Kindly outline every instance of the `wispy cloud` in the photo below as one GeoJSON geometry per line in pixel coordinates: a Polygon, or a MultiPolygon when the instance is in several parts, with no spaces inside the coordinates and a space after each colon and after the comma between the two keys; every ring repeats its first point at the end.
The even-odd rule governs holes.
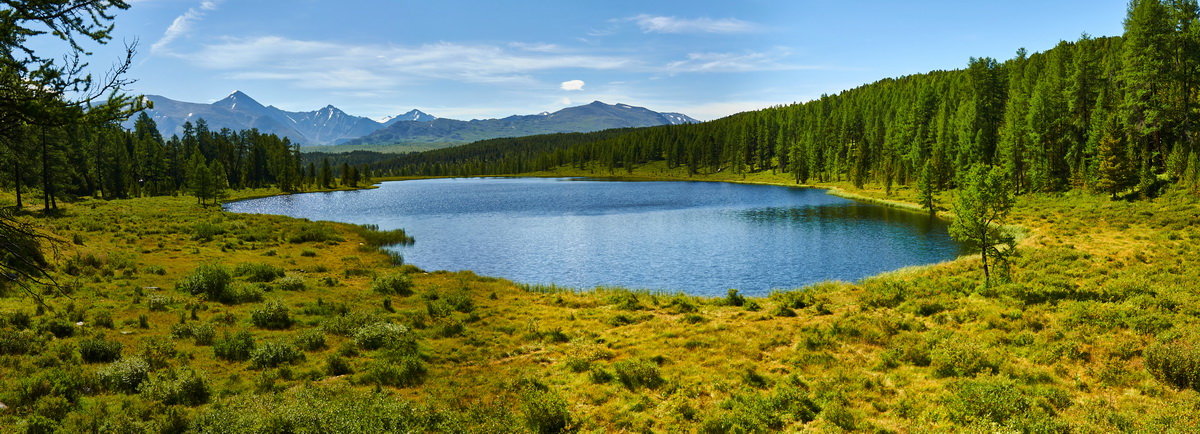
{"type": "Polygon", "coordinates": [[[749,33],[761,31],[762,27],[758,24],[734,18],[713,19],[709,18],[682,18],[671,16],[657,16],[643,14],[625,19],[636,23],[644,33],[670,33],[674,34],[687,33],[705,33],[726,34],[749,33]]]}
{"type": "Polygon", "coordinates": [[[385,89],[419,81],[448,80],[477,83],[535,83],[530,74],[540,71],[559,69],[613,70],[638,66],[633,58],[575,53],[555,46],[552,51],[543,45],[515,48],[511,45],[470,45],[445,42],[415,46],[377,45],[358,45],[267,36],[251,38],[224,38],[215,43],[204,45],[198,52],[177,55],[202,68],[227,71],[227,75],[233,78],[292,81],[295,86],[316,89],[385,89]]]}
{"type": "Polygon", "coordinates": [[[790,64],[784,60],[791,55],[789,49],[777,48],[773,50],[760,52],[756,51],[735,53],[721,52],[703,52],[689,53],[684,60],[671,61],[663,68],[668,74],[715,72],[745,72],[768,71],[807,70],[829,69],[823,66],[790,64]]]}
{"type": "Polygon", "coordinates": [[[206,0],[201,2],[198,6],[190,8],[183,14],[175,18],[165,31],[162,37],[151,46],[152,53],[166,53],[169,49],[169,45],[177,39],[185,35],[191,31],[194,23],[201,19],[209,12],[217,9],[222,0],[206,0]]]}

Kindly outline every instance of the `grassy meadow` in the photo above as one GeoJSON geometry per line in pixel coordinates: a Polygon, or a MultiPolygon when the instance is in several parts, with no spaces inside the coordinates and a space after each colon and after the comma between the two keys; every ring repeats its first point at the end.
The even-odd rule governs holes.
{"type": "MultiPolygon", "coordinates": [[[[833,282],[775,292],[772,296],[704,298],[613,288],[585,290],[526,285],[464,272],[422,271],[378,247],[406,241],[403,234],[344,224],[257,215],[239,215],[197,206],[194,197],[166,197],[72,202],[59,217],[28,217],[61,239],[53,260],[60,291],[36,286],[48,302],[43,308],[17,286],[5,289],[0,305],[0,432],[376,432],[380,431],[589,432],[617,431],[656,432],[864,431],[875,432],[1194,432],[1200,429],[1200,241],[1200,202],[1191,191],[1173,191],[1155,200],[1123,202],[1083,193],[1021,196],[1010,221],[1027,231],[1005,278],[985,287],[976,257],[900,270],[855,283],[833,282]]],[[[911,205],[915,191],[829,183],[838,193],[911,205]]],[[[787,174],[698,176],[713,181],[790,184],[787,174]]],[[[682,174],[653,166],[626,175],[638,179],[679,179],[682,174]]],[[[609,175],[605,173],[557,172],[533,175],[609,175]]],[[[274,193],[246,190],[233,199],[274,193]]]]}

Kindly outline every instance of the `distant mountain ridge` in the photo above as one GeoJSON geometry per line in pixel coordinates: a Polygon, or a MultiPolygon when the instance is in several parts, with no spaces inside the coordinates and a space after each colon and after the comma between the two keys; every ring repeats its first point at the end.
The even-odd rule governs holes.
{"type": "MultiPolygon", "coordinates": [[[[155,120],[163,136],[182,134],[184,124],[204,119],[212,132],[227,128],[234,130],[254,129],[288,138],[294,143],[309,146],[341,145],[364,146],[387,145],[411,145],[439,147],[495,138],[571,132],[590,132],[608,129],[696,123],[695,119],[679,113],[662,113],[625,104],[608,104],[598,101],[585,105],[532,115],[515,115],[503,118],[465,121],[436,117],[415,109],[403,114],[386,117],[379,121],[364,117],[351,115],[331,105],[310,112],[289,112],[273,106],[265,106],[241,91],[236,91],[225,98],[210,104],[183,102],[156,95],[145,96],[154,106],[145,113],[155,120]]],[[[132,118],[125,126],[132,128],[132,118]]]]}
{"type": "MultiPolygon", "coordinates": [[[[265,106],[241,91],[236,91],[225,98],[211,104],[182,102],[156,95],[145,96],[155,106],[145,112],[157,122],[160,131],[166,136],[182,133],[184,122],[195,122],[202,118],[207,122],[209,129],[214,131],[226,128],[237,130],[255,128],[265,133],[270,133],[289,138],[292,142],[307,145],[331,145],[367,135],[387,125],[365,117],[350,115],[331,105],[311,112],[289,112],[273,106],[265,106]]],[[[411,111],[388,119],[415,121],[437,119],[418,110],[411,111]]]]}
{"type": "Polygon", "coordinates": [[[404,120],[393,121],[385,127],[360,138],[343,142],[349,146],[445,143],[465,143],[496,138],[558,133],[591,132],[609,129],[697,123],[695,119],[679,113],[659,113],[645,108],[622,104],[606,104],[598,100],[586,105],[566,108],[552,113],[546,112],[534,115],[516,115],[503,118],[465,121],[439,118],[426,121],[404,120]]]}

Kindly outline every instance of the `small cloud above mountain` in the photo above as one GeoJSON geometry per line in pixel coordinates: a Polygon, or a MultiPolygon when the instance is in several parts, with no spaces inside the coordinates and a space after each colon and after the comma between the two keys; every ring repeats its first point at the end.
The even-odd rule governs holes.
{"type": "Polygon", "coordinates": [[[585,86],[585,82],[581,80],[570,80],[561,83],[561,89],[568,91],[582,91],[584,86],[585,86]]]}

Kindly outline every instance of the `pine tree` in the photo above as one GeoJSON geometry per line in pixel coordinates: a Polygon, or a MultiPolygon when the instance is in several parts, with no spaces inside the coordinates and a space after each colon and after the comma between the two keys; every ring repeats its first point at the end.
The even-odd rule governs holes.
{"type": "Polygon", "coordinates": [[[1118,193],[1129,186],[1131,173],[1124,145],[1119,139],[1110,135],[1106,135],[1099,141],[1097,177],[1094,185],[1096,190],[1110,194],[1112,198],[1116,199],[1118,193]]]}
{"type": "Polygon", "coordinates": [[[935,176],[932,161],[927,160],[923,166],[918,181],[918,201],[924,208],[928,210],[931,216],[936,214],[935,201],[935,197],[937,189],[934,178],[935,176]]]}

